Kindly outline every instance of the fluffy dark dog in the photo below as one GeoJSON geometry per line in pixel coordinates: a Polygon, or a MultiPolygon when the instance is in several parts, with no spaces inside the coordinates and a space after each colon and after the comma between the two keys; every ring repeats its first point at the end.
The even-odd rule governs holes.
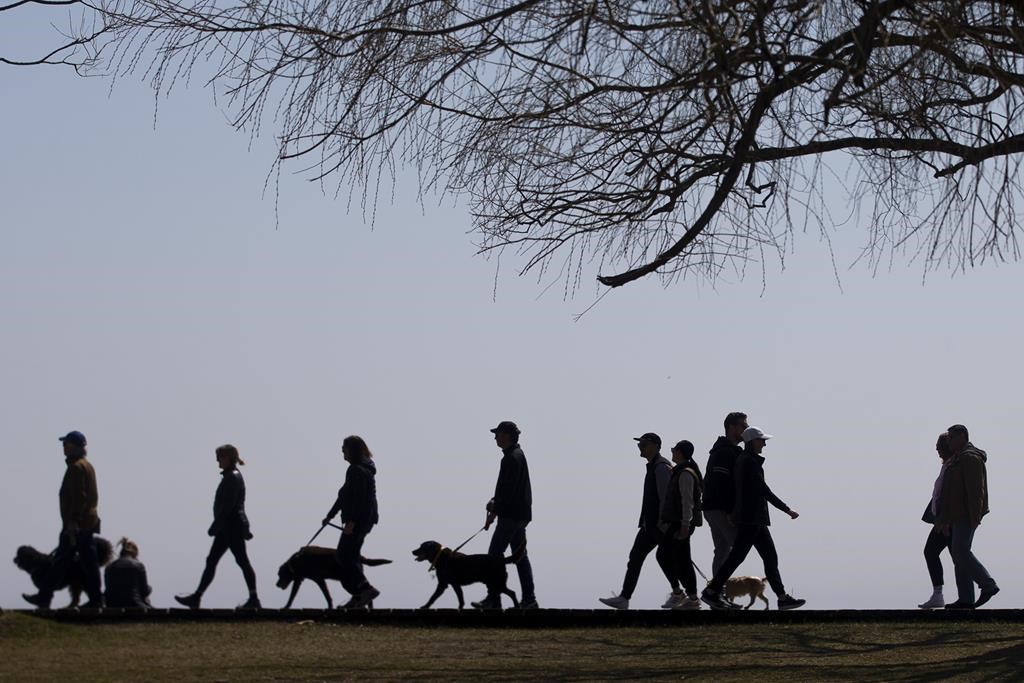
{"type": "MultiPolygon", "coordinates": [[[[31,546],[25,545],[19,547],[13,560],[18,568],[28,573],[37,589],[42,590],[41,583],[47,575],[54,563],[53,554],[42,553],[31,546]]],[[[69,589],[71,601],[68,607],[77,607],[83,590],[84,579],[81,567],[76,562],[72,564],[61,585],[54,588],[56,590],[69,589]]],[[[114,552],[111,543],[105,539],[97,536],[95,541],[100,568],[106,565],[113,559],[114,552]]]]}
{"type": "MultiPolygon", "coordinates": [[[[335,558],[336,549],[316,546],[306,546],[295,553],[279,568],[277,586],[283,590],[292,584],[292,590],[284,609],[290,608],[303,581],[309,579],[317,584],[327,601],[328,609],[333,608],[333,600],[325,582],[328,579],[341,581],[341,569],[335,558]]],[[[389,559],[370,559],[362,557],[362,564],[369,566],[376,566],[391,563],[389,559]]]]}
{"type": "Polygon", "coordinates": [[[450,584],[457,596],[459,609],[464,608],[463,586],[475,583],[484,583],[487,587],[489,595],[501,593],[509,596],[516,608],[519,604],[515,593],[507,587],[507,571],[505,565],[518,561],[525,552],[525,543],[507,558],[495,557],[484,554],[465,555],[444,547],[436,541],[426,541],[411,552],[417,561],[431,562],[431,569],[435,569],[438,583],[436,590],[425,605],[420,609],[429,609],[450,584]]]}

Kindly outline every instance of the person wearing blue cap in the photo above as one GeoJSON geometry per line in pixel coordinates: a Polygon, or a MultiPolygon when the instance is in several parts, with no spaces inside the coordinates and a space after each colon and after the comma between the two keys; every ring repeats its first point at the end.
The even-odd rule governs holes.
{"type": "Polygon", "coordinates": [[[102,608],[104,604],[95,536],[100,530],[100,520],[98,516],[98,492],[94,468],[87,459],[87,439],[81,431],[72,431],[59,439],[63,444],[66,467],[59,494],[62,529],[52,568],[44,580],[40,591],[34,595],[22,595],[25,600],[42,609],[48,609],[56,587],[64,584],[63,580],[72,563],[78,562],[84,577],[84,587],[89,601],[82,608],[102,608]]]}

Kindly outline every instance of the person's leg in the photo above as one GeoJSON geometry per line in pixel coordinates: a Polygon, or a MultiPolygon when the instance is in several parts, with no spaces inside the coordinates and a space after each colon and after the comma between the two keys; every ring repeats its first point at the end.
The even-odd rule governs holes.
{"type": "Polygon", "coordinates": [[[670,588],[673,594],[678,594],[680,587],[679,576],[674,565],[673,558],[672,540],[665,534],[659,532],[657,535],[657,544],[656,559],[663,573],[670,584],[670,588]]]}
{"type": "Polygon", "coordinates": [[[341,583],[345,590],[354,596],[367,587],[368,582],[364,574],[361,559],[361,550],[366,534],[357,532],[350,534],[342,534],[339,543],[336,555],[336,559],[341,568],[341,583]]]}
{"type": "Polygon", "coordinates": [[[747,525],[737,527],[737,533],[731,549],[721,567],[714,574],[708,588],[714,593],[720,593],[728,580],[744,560],[753,546],[759,527],[747,525]]]}
{"type": "Polygon", "coordinates": [[[620,596],[626,599],[630,599],[636,587],[643,564],[647,556],[657,545],[656,539],[641,527],[638,531],[629,554],[629,558],[620,596]]]}
{"type": "Polygon", "coordinates": [[[940,557],[942,550],[949,546],[949,537],[933,529],[928,536],[924,549],[924,555],[928,571],[933,588],[941,590],[944,584],[944,573],[940,557]]]}
{"type": "Polygon", "coordinates": [[[521,603],[528,603],[536,601],[533,573],[526,546],[527,541],[525,532],[526,524],[520,522],[511,537],[509,546],[514,554],[522,548],[522,556],[516,563],[521,589],[521,603]]]}
{"type": "Polygon", "coordinates": [[[221,534],[217,534],[213,540],[198,587],[194,595],[201,597],[205,592],[211,583],[215,575],[217,565],[228,548],[228,542],[226,537],[221,534]]]}
{"type": "Polygon", "coordinates": [[[752,543],[762,559],[764,566],[765,575],[776,596],[780,598],[784,597],[786,594],[779,571],[777,551],[768,526],[759,527],[752,543]]]}
{"type": "Polygon", "coordinates": [[[995,588],[995,582],[986,569],[974,555],[972,551],[972,546],[976,528],[968,522],[959,522],[952,525],[951,536],[951,552],[954,562],[954,568],[958,593],[958,603],[974,605],[975,601],[975,582],[983,591],[995,588]]]}
{"type": "Polygon", "coordinates": [[[679,580],[686,595],[691,597],[696,595],[696,577],[692,561],[690,538],[688,535],[685,539],[673,539],[672,543],[673,549],[673,565],[676,578],[679,580]]]}
{"type": "Polygon", "coordinates": [[[90,603],[94,605],[102,605],[103,601],[99,564],[95,536],[92,531],[79,531],[76,535],[77,562],[83,573],[84,587],[90,603]]]}
{"type": "Polygon", "coordinates": [[[737,533],[737,528],[728,518],[728,513],[720,510],[705,511],[704,515],[710,529],[714,548],[714,554],[712,566],[712,574],[717,573],[727,558],[735,541],[737,533]]]}
{"type": "MultiPolygon", "coordinates": [[[[498,518],[493,532],[490,541],[488,549],[488,555],[504,558],[506,549],[511,545],[515,550],[515,546],[512,542],[513,536],[517,528],[517,524],[511,520],[503,518],[498,518]]],[[[500,594],[491,594],[490,590],[486,596],[485,600],[489,602],[500,601],[500,594]]]]}
{"type": "Polygon", "coordinates": [[[247,554],[246,542],[244,538],[240,536],[234,536],[229,541],[229,548],[237,564],[241,570],[251,598],[257,596],[256,575],[247,554]]]}

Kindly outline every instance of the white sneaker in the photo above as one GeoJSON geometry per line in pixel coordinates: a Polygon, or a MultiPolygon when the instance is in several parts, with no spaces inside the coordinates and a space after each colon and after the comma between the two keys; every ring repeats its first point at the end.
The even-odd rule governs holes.
{"type": "Polygon", "coordinates": [[[599,598],[599,601],[607,606],[617,609],[624,610],[629,608],[629,599],[619,595],[613,595],[612,597],[606,598],[599,598]]]}
{"type": "Polygon", "coordinates": [[[945,605],[944,598],[941,593],[934,593],[927,601],[919,605],[919,609],[942,609],[945,605]]]}
{"type": "Polygon", "coordinates": [[[695,597],[684,596],[674,605],[672,609],[677,610],[697,610],[701,609],[702,605],[701,601],[695,597]]]}
{"type": "Polygon", "coordinates": [[[664,609],[670,609],[675,607],[685,596],[682,592],[678,593],[670,593],[661,607],[664,609]]]}

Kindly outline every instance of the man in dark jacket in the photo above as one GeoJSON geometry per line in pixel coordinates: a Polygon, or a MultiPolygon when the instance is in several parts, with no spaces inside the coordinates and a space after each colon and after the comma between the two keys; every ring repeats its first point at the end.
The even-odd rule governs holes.
{"type": "Polygon", "coordinates": [[[84,588],[89,598],[82,608],[98,608],[104,605],[95,536],[100,530],[100,520],[98,516],[98,494],[95,471],[87,459],[87,440],[80,431],[72,431],[59,439],[63,444],[63,450],[66,460],[66,468],[59,494],[62,527],[52,569],[43,582],[45,587],[34,595],[22,595],[25,600],[43,609],[49,608],[54,588],[62,584],[65,575],[72,563],[77,562],[82,569],[85,580],[84,588]]]}
{"type": "Polygon", "coordinates": [[[799,515],[774,494],[765,482],[763,469],[764,459],[761,454],[771,436],[756,427],[749,427],[741,434],[745,445],[744,451],[737,460],[734,477],[736,481],[736,495],[733,520],[737,528],[736,540],[725,562],[702,593],[701,599],[714,609],[728,609],[732,606],[723,599],[722,590],[726,582],[747,556],[751,548],[756,548],[764,563],[765,574],[771,587],[778,597],[779,610],[795,609],[805,604],[806,600],[793,598],[785,591],[779,571],[777,552],[769,530],[770,521],[768,509],[768,502],[795,520],[799,515]]]}
{"type": "Polygon", "coordinates": [[[747,415],[741,412],[731,412],[725,417],[724,424],[725,435],[719,437],[711,449],[706,468],[704,487],[704,516],[709,526],[714,547],[714,556],[712,564],[712,572],[717,572],[724,563],[736,538],[736,526],[728,519],[733,510],[735,498],[735,484],[733,475],[736,458],[743,452],[741,435],[748,426],[747,415]]]}
{"type": "Polygon", "coordinates": [[[110,608],[150,608],[149,597],[151,592],[145,567],[138,559],[138,546],[126,538],[122,538],[120,542],[122,547],[119,558],[106,567],[104,574],[106,587],[106,606],[110,608]]]}
{"type": "Polygon", "coordinates": [[[950,447],[953,453],[943,477],[934,529],[950,538],[950,552],[954,562],[954,569],[959,599],[947,605],[946,609],[972,609],[988,602],[999,590],[996,582],[972,552],[973,539],[983,517],[989,512],[987,486],[986,453],[969,442],[969,431],[964,425],[956,424],[947,429],[950,447]],[[974,583],[980,587],[980,595],[975,603],[974,583]]]}
{"type": "Polygon", "coordinates": [[[644,562],[651,551],[657,548],[656,559],[670,585],[673,596],[680,592],[679,582],[673,569],[671,540],[660,524],[661,512],[672,475],[672,464],[660,454],[661,439],[657,434],[649,432],[635,438],[641,456],[647,461],[638,531],[630,552],[621,592],[608,598],[599,598],[600,602],[616,609],[628,609],[630,599],[635,589],[644,562]]]}
{"type": "MultiPolygon", "coordinates": [[[[490,431],[494,434],[496,444],[503,452],[493,498],[486,504],[485,530],[497,520],[497,524],[489,545],[488,555],[503,557],[507,547],[517,553],[522,547],[522,554],[516,564],[521,586],[520,608],[535,609],[539,606],[536,598],[532,567],[525,547],[527,542],[525,530],[532,518],[532,493],[527,460],[519,444],[520,430],[514,422],[503,421],[490,431]]],[[[484,600],[471,603],[474,607],[484,609],[501,609],[501,594],[488,594],[484,600]]]]}

